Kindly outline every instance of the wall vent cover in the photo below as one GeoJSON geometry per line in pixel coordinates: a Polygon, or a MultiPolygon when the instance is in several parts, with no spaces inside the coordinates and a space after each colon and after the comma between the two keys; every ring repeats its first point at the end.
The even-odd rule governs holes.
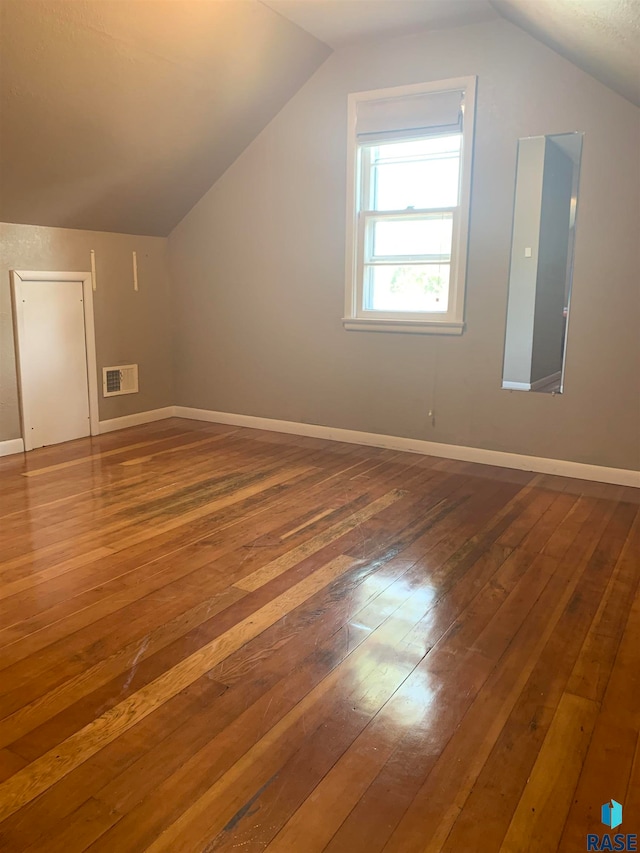
{"type": "Polygon", "coordinates": [[[138,364],[132,364],[103,368],[103,396],[106,397],[134,393],[138,392],[138,364]]]}

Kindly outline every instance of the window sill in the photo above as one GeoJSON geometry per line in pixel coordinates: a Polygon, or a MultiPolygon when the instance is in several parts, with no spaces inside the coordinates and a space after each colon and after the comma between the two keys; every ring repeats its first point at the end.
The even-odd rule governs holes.
{"type": "Polygon", "coordinates": [[[465,324],[461,322],[422,321],[366,318],[343,318],[342,322],[345,329],[351,331],[390,332],[394,333],[415,334],[451,335],[459,335],[463,333],[465,324]]]}

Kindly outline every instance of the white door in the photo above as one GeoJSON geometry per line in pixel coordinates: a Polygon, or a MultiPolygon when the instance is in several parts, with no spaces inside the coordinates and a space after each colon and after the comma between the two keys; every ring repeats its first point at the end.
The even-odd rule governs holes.
{"type": "Polygon", "coordinates": [[[26,281],[21,283],[16,299],[20,301],[21,320],[18,331],[18,344],[25,446],[33,448],[67,441],[90,435],[89,387],[88,382],[83,285],[81,281],[26,281]]]}

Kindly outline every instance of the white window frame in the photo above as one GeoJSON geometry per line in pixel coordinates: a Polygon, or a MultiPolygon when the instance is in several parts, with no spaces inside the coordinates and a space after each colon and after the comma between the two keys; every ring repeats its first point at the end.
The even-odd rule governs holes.
{"type": "MultiPolygon", "coordinates": [[[[347,210],[345,313],[343,324],[346,330],[433,334],[460,335],[464,329],[464,311],[474,132],[476,77],[471,76],[349,94],[348,99],[347,210]],[[357,107],[361,101],[401,98],[419,94],[449,92],[461,90],[464,94],[462,138],[460,165],[459,204],[454,208],[439,208],[428,211],[392,212],[383,211],[367,214],[380,218],[453,212],[453,234],[449,286],[448,309],[446,313],[402,312],[388,312],[369,310],[364,308],[364,271],[366,247],[365,232],[365,216],[360,214],[362,201],[366,194],[361,183],[369,179],[369,169],[363,168],[363,150],[367,147],[357,138],[357,107]]],[[[407,139],[416,137],[416,133],[407,135],[407,139]]]]}

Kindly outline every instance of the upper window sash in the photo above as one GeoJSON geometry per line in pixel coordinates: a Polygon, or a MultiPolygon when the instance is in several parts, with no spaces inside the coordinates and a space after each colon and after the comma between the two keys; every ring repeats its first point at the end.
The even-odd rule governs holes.
{"type": "MultiPolygon", "coordinates": [[[[376,176],[379,176],[379,170],[388,167],[410,165],[418,165],[436,162],[458,161],[458,177],[456,194],[453,206],[459,206],[461,190],[461,153],[462,143],[461,139],[457,150],[416,154],[412,156],[399,156],[375,157],[373,153],[392,140],[385,139],[376,145],[358,143],[357,160],[357,166],[360,173],[360,192],[358,200],[358,210],[381,211],[388,210],[377,203],[376,176]]],[[[423,131],[418,140],[428,140],[451,137],[452,133],[440,134],[430,134],[423,131]]],[[[439,205],[433,205],[428,208],[403,207],[397,210],[425,209],[429,210],[440,209],[439,205]]],[[[397,142],[411,141],[404,137],[392,141],[397,142]]],[[[460,137],[462,133],[458,132],[456,136],[460,137]]]]}

